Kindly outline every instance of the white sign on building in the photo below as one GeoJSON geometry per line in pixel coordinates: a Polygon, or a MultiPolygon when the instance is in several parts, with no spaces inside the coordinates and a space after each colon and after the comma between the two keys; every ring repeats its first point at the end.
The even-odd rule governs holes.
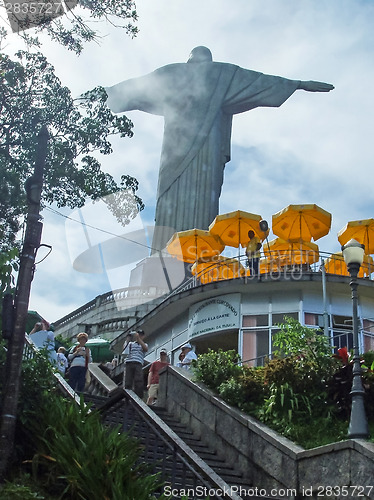
{"type": "Polygon", "coordinates": [[[190,338],[198,335],[235,328],[239,328],[240,322],[240,294],[230,294],[211,298],[193,305],[189,310],[189,318],[188,329],[190,338]]]}

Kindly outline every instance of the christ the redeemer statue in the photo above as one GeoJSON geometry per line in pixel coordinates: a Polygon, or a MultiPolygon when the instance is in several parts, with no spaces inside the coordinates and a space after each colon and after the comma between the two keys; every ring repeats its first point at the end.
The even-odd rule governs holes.
{"type": "Polygon", "coordinates": [[[333,89],[332,85],[320,82],[293,80],[264,74],[226,63],[213,62],[210,50],[205,47],[196,47],[192,51],[187,62],[167,65],[139,78],[130,79],[106,89],[108,96],[107,105],[116,113],[132,110],[139,110],[164,117],[164,133],[159,174],[155,220],[156,227],[152,245],[153,251],[163,249],[174,232],[193,228],[206,229],[218,213],[225,164],[230,160],[230,141],[233,115],[259,107],[279,107],[298,89],[314,92],[327,92],[333,89]]]}

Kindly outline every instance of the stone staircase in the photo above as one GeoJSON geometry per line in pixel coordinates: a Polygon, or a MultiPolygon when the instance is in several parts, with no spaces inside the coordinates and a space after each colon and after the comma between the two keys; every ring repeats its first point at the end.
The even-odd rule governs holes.
{"type": "Polygon", "coordinates": [[[230,486],[235,486],[250,490],[253,486],[240,472],[236,471],[234,466],[228,462],[226,458],[220,455],[213,445],[213,443],[209,445],[203,442],[200,436],[196,435],[193,431],[165,409],[157,406],[152,406],[152,410],[187,444],[190,448],[230,486]]]}
{"type": "MultiPolygon", "coordinates": [[[[141,451],[140,462],[147,464],[150,473],[159,473],[161,481],[175,491],[179,491],[182,497],[185,491],[189,490],[188,498],[208,498],[217,500],[226,499],[241,500],[241,498],[263,499],[267,497],[253,495],[251,485],[235,468],[234,464],[230,464],[213,447],[208,445],[190,429],[162,407],[153,406],[149,407],[132,392],[120,389],[110,398],[101,396],[85,395],[85,401],[92,403],[92,408],[100,411],[104,424],[111,426],[121,424],[122,429],[139,440],[141,451]],[[237,495],[239,488],[242,496],[237,495]],[[202,491],[208,493],[201,496],[202,491]],[[194,490],[199,494],[193,495],[194,490]]],[[[165,486],[158,493],[165,493],[165,486]]]]}

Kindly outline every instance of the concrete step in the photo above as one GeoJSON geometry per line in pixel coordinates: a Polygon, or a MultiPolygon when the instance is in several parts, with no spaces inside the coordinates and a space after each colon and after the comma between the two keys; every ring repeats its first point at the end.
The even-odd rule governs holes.
{"type": "MultiPolygon", "coordinates": [[[[140,459],[148,462],[151,466],[154,473],[160,472],[165,480],[173,476],[173,487],[183,489],[196,487],[195,478],[182,463],[175,463],[175,457],[172,452],[165,446],[164,442],[160,442],[158,437],[149,431],[148,427],[138,420],[138,416],[136,412],[131,410],[131,408],[127,408],[125,430],[129,429],[132,435],[138,438],[141,446],[147,449],[147,454],[140,459]]],[[[194,434],[194,432],[172,415],[168,414],[165,409],[155,406],[150,408],[197,454],[229,485],[250,489],[251,485],[241,474],[237,472],[233,466],[225,461],[223,457],[218,456],[215,450],[211,448],[205,443],[201,441],[200,437],[194,434]]],[[[105,414],[105,423],[110,425],[124,422],[124,407],[120,408],[122,404],[120,400],[111,411],[105,414]]],[[[91,396],[89,398],[93,405],[101,406],[106,398],[91,396]]]]}
{"type": "Polygon", "coordinates": [[[217,455],[216,451],[203,442],[200,437],[193,434],[192,430],[182,423],[173,415],[167,412],[165,408],[157,407],[152,408],[155,412],[190,448],[228,484],[250,488],[253,485],[239,472],[237,472],[232,464],[226,462],[224,458],[217,455]]]}

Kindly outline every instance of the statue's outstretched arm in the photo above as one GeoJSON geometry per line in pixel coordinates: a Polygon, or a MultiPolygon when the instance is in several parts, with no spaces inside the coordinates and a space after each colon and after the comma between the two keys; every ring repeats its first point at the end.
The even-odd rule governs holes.
{"type": "Polygon", "coordinates": [[[329,92],[329,91],[334,89],[334,86],[330,84],[322,82],[314,81],[300,81],[299,88],[300,89],[307,91],[314,92],[329,92]]]}

